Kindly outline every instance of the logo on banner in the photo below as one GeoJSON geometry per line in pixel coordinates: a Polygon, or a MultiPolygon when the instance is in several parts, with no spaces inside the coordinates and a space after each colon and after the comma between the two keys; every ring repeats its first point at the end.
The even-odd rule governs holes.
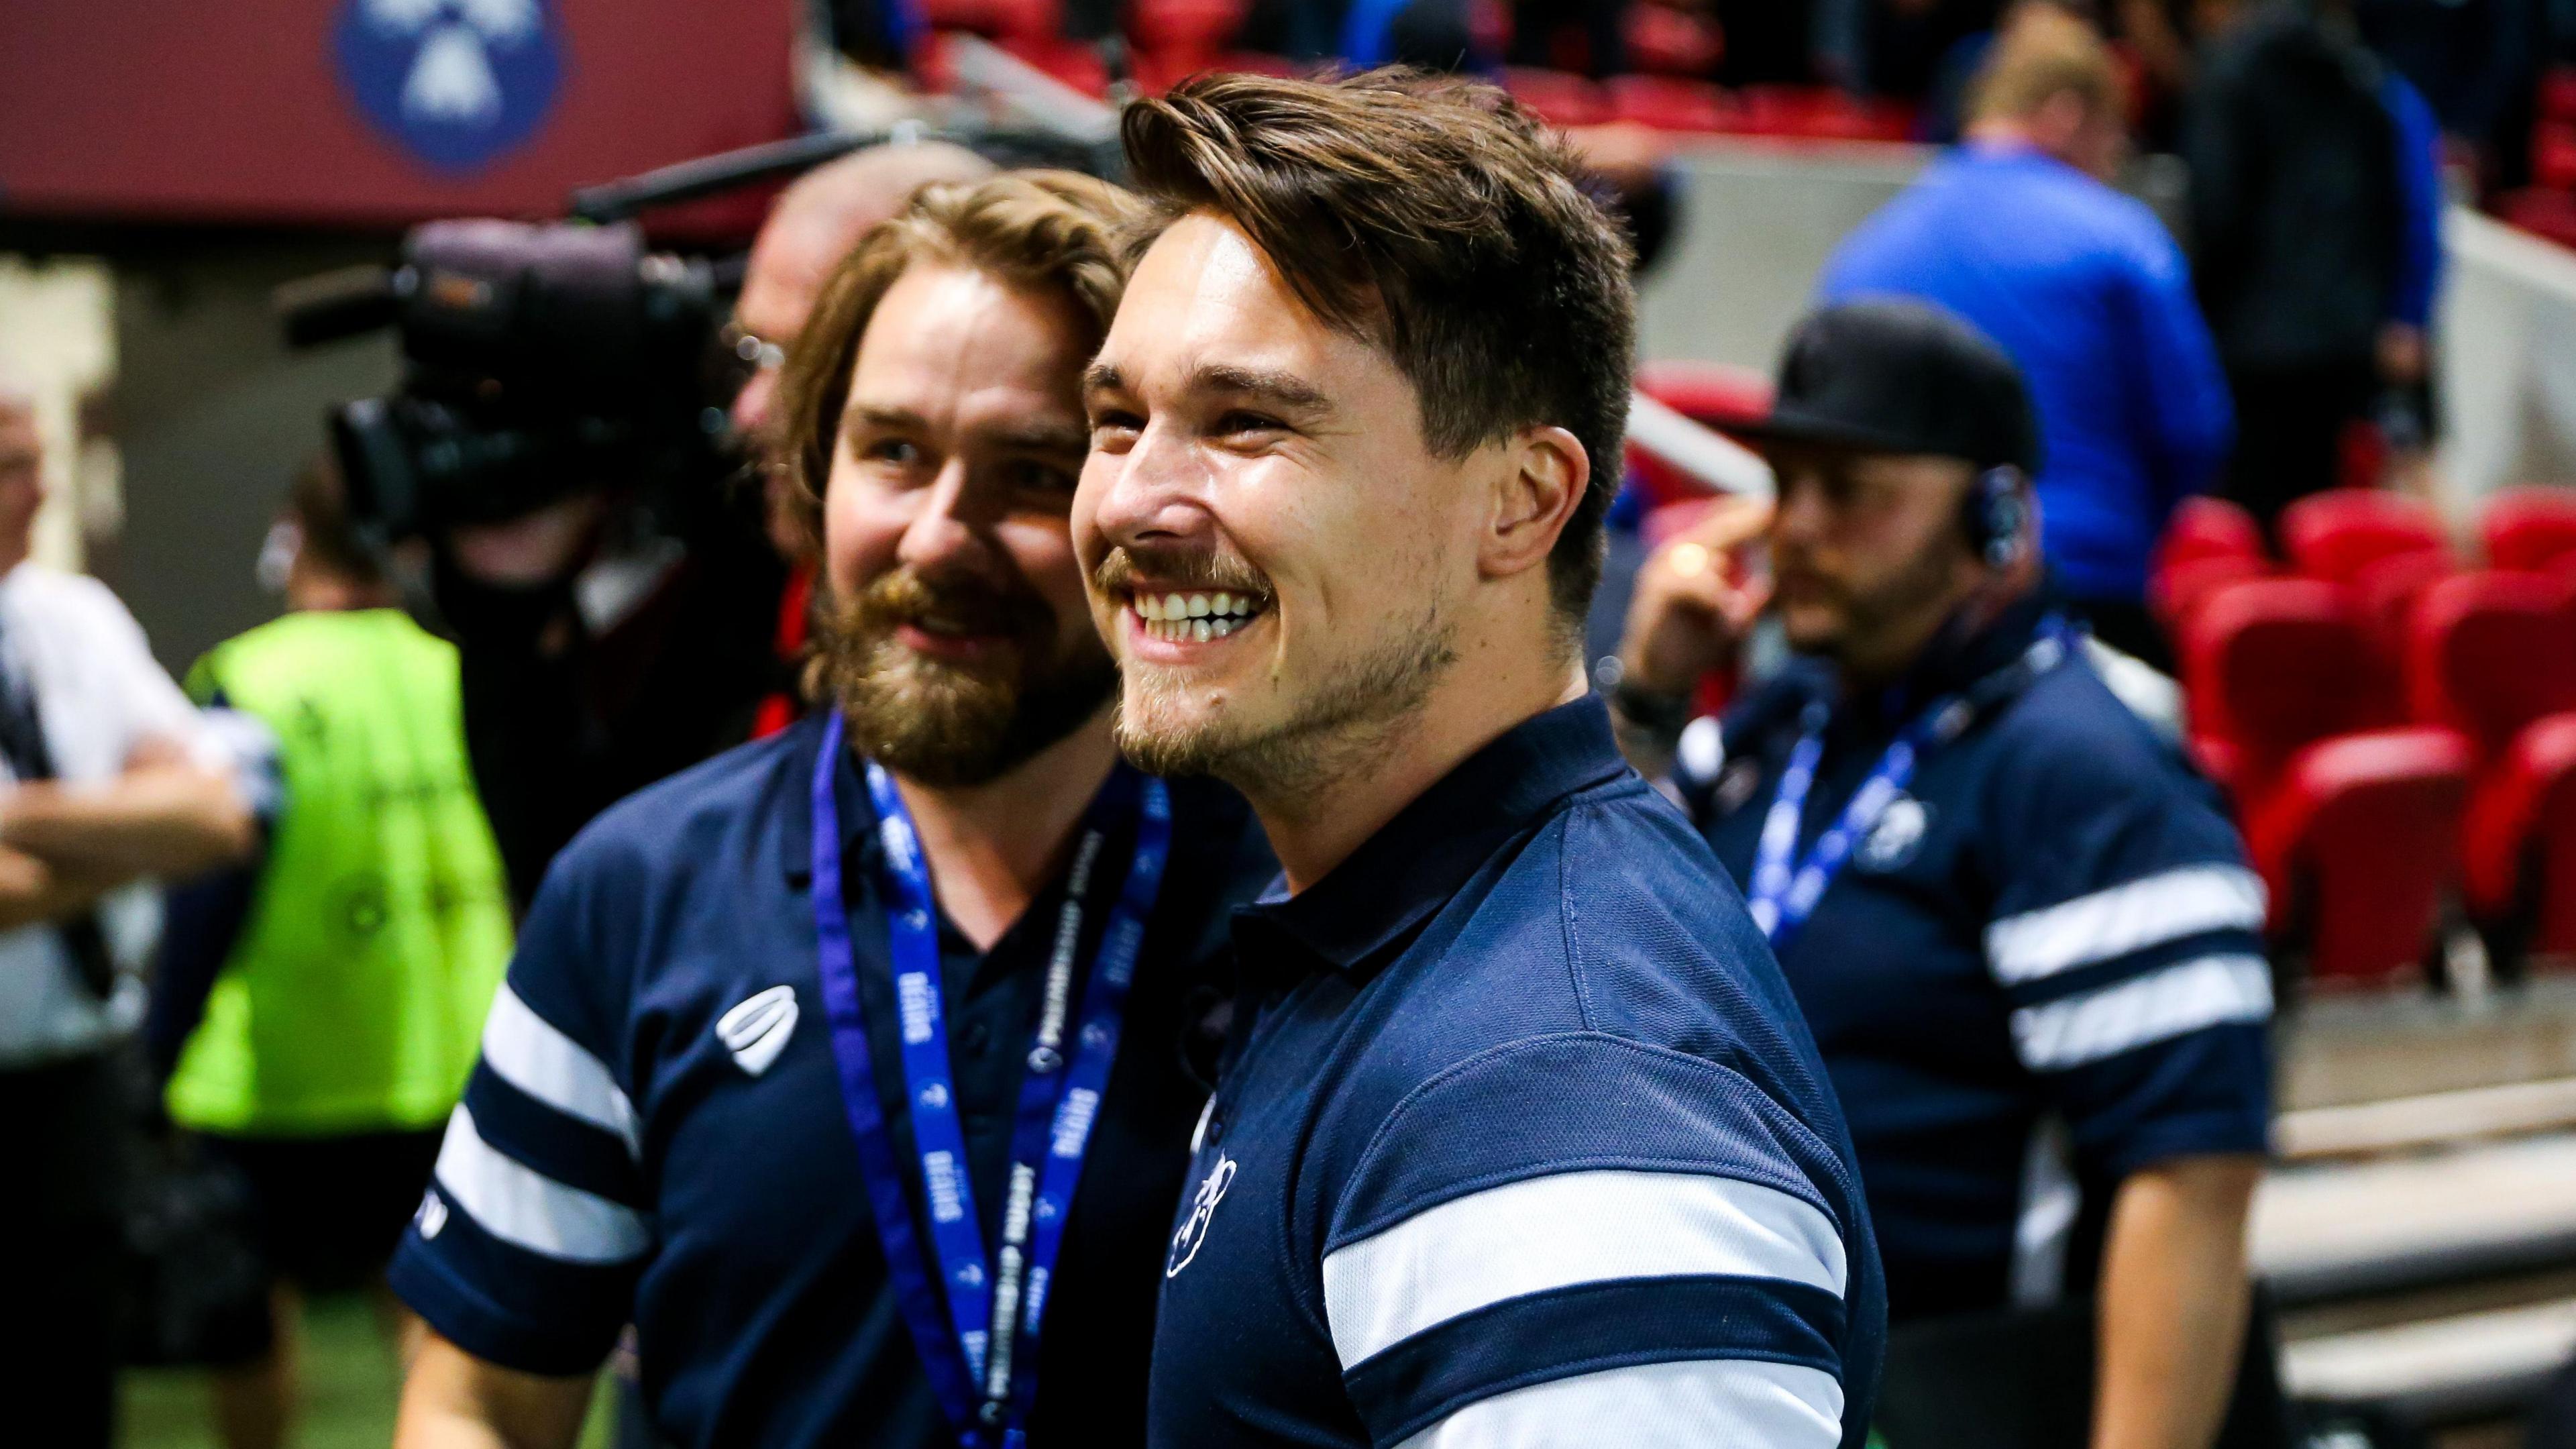
{"type": "Polygon", "coordinates": [[[471,171],[530,136],[551,109],[561,82],[558,31],[547,0],[346,0],[335,35],[341,73],[367,117],[422,162],[446,170],[471,171]]]}

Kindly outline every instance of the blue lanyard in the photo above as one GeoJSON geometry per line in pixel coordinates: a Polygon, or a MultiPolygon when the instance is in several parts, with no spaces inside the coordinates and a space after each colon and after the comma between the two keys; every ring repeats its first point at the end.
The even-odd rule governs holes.
{"type": "Polygon", "coordinates": [[[1953,741],[1971,725],[1982,707],[2016,693],[2071,653],[2076,639],[2064,623],[2052,618],[2042,624],[2038,638],[2015,664],[1967,692],[1942,696],[1902,729],[1843,810],[1800,862],[1794,850],[1820,758],[1831,708],[1821,700],[1810,705],[1802,718],[1803,732],[1785,767],[1759,837],[1747,904],[1751,916],[1777,953],[1807,920],[1856,847],[1909,784],[1923,754],[1953,741]]]}
{"type": "Polygon", "coordinates": [[[969,1448],[1023,1445],[1046,1295],[1093,1126],[1117,1048],[1128,991],[1171,847],[1171,800],[1163,782],[1119,768],[1088,811],[1052,948],[1041,1020],[1023,1077],[1000,1248],[988,1260],[972,1186],[946,1036],[935,898],[915,829],[889,774],[869,761],[866,776],[879,823],[904,1077],[938,1274],[935,1281],[919,1244],[873,1076],[843,886],[835,783],[845,728],[837,713],[827,722],[813,777],[812,884],[822,989],[844,1102],[900,1310],[914,1338],[935,1396],[969,1448]],[[1138,819],[1135,855],[1103,931],[1067,1054],[1073,970],[1093,868],[1112,825],[1131,811],[1138,819]]]}

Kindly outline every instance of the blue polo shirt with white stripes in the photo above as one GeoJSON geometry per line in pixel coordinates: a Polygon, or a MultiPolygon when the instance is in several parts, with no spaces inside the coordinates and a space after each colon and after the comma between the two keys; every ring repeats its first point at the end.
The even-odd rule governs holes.
{"type": "MultiPolygon", "coordinates": [[[[1928,754],[1781,954],[1781,966],[1818,1041],[1858,1149],[1896,1321],[2016,1304],[2033,1306],[2090,1289],[2113,1189],[2130,1172],[2173,1158],[2266,1149],[2271,980],[2261,937],[2265,896],[2210,788],[2112,694],[2078,649],[1982,714],[1963,737],[1928,754]]],[[[1729,872],[1748,880],[1764,819],[1808,703],[1836,689],[1829,672],[1802,661],[1744,701],[1724,723],[1698,722],[1686,736],[1676,780],[1729,872]]],[[[1837,704],[1802,823],[1801,856],[1840,813],[1915,709],[2014,664],[2043,624],[2037,605],[2021,605],[1973,640],[1936,646],[1908,680],[1882,694],[1837,704]]]]}
{"type": "MultiPolygon", "coordinates": [[[[891,1289],[843,1104],[819,986],[809,878],[810,783],[820,719],[665,780],[607,811],[559,856],[534,902],[425,1202],[394,1259],[392,1286],[438,1332],[480,1359],[537,1374],[589,1373],[632,1322],[656,1443],[691,1446],[954,1449],[891,1289]]],[[[1041,1444],[1140,1440],[1158,1270],[1204,1090],[1183,1057],[1192,1032],[1231,996],[1220,970],[1231,907],[1254,896],[1277,869],[1241,798],[1208,782],[1174,783],[1174,845],[1051,1292],[1033,1428],[1041,1444]]],[[[955,1089],[987,1241],[996,1239],[1026,1049],[1039,1018],[1064,885],[1061,874],[986,953],[942,921],[942,951],[955,1089]]],[[[900,1162],[913,1163],[873,813],[853,762],[842,761],[839,797],[848,904],[880,1098],[900,1162]]],[[[1075,960],[1089,963],[1106,911],[1092,911],[1075,960]]],[[[1211,1073],[1221,1041],[1211,1033],[1195,1073],[1211,1073]]],[[[907,1184],[917,1230],[927,1222],[917,1178],[907,1184]]],[[[1126,858],[1124,831],[1106,841],[1104,859],[1126,858]]]]}
{"type": "Polygon", "coordinates": [[[1741,899],[1687,821],[1623,764],[1602,705],[1591,698],[1539,714],[1469,758],[1311,888],[1238,911],[1234,935],[1246,987],[1164,1267],[1147,1443],[1157,1446],[1597,1444],[1825,1449],[1862,1442],[1883,1343],[1884,1298],[1851,1149],[1797,1009],[1741,899]]]}

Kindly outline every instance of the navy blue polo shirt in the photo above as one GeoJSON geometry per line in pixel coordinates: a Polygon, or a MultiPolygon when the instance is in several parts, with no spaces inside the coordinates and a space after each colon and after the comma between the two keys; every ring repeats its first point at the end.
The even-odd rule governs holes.
{"type": "Polygon", "coordinates": [[[1684,818],[1623,764],[1601,702],[1589,698],[1535,716],[1470,757],[1310,889],[1239,911],[1233,933],[1247,986],[1169,1250],[1153,1364],[1151,1446],[1585,1444],[1823,1449],[1862,1442],[1883,1340],[1883,1297],[1853,1157],[1807,1031],[1742,901],[1684,818]]]}
{"type": "MultiPolygon", "coordinates": [[[[954,1447],[895,1302],[843,1105],[820,992],[809,882],[810,783],[820,719],[717,758],[627,799],[592,824],[558,857],[533,905],[427,1200],[396,1255],[392,1285],[437,1331],[480,1359],[539,1374],[590,1372],[630,1321],[637,1327],[644,1395],[661,1439],[679,1445],[954,1447]]],[[[1182,1058],[1190,1027],[1231,996],[1218,971],[1232,906],[1251,897],[1277,870],[1241,798],[1211,784],[1174,784],[1174,844],[1052,1290],[1032,1429],[1041,1442],[1135,1442],[1143,1436],[1146,1373],[1159,1264],[1204,1092],[1182,1058]]],[[[1002,1211],[1014,1113],[1065,885],[1061,878],[983,955],[943,922],[950,1041],[976,1201],[989,1220],[1002,1211]]],[[[839,793],[847,897],[878,1086],[899,1162],[917,1161],[907,1121],[873,812],[859,771],[845,759],[839,793]]],[[[1102,859],[1125,860],[1131,841],[1112,836],[1102,859]]],[[[926,1224],[916,1172],[908,1184],[917,1225],[926,1224]]],[[[1102,869],[1095,889],[1114,892],[1124,871],[1102,869]]]]}
{"type": "MultiPolygon", "coordinates": [[[[2112,1190],[2127,1173],[2178,1156],[2265,1150],[2271,981],[2261,938],[2265,895],[2207,784],[2113,695],[2077,648],[2036,676],[2014,667],[2040,635],[2041,610],[2025,603],[1973,640],[1939,646],[1895,689],[1836,707],[1801,824],[1800,857],[1840,813],[1914,710],[1960,689],[2003,689],[1962,737],[1929,752],[1779,958],[1817,1040],[1858,1149],[1896,1320],[2046,1301],[2090,1289],[2112,1190]]],[[[1837,697],[1830,672],[1801,661],[1743,702],[1724,724],[1722,760],[1701,723],[1686,738],[1677,780],[1734,878],[1749,879],[1761,828],[1809,701],[1837,697]]]]}

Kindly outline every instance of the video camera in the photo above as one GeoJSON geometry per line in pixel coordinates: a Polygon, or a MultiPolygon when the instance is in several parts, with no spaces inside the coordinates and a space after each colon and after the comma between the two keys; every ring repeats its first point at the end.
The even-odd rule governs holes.
{"type": "Polygon", "coordinates": [[[505,521],[577,492],[681,486],[720,479],[733,465],[723,406],[744,375],[718,344],[739,274],[709,261],[650,251],[634,223],[600,226],[457,220],[428,223],[407,236],[398,267],[353,269],[294,284],[279,297],[289,343],[302,347],[391,325],[399,334],[405,374],[396,394],[344,403],[327,420],[353,517],[381,544],[446,526],[505,521]]]}
{"type": "Polygon", "coordinates": [[[803,136],[697,159],[573,193],[568,222],[526,223],[484,219],[431,221],[407,234],[397,266],[352,268],[288,284],[274,298],[290,346],[306,347],[391,326],[399,336],[405,371],[395,394],[338,405],[327,421],[353,520],[377,546],[455,525],[509,521],[572,494],[617,491],[684,510],[739,465],[725,410],[760,356],[759,340],[727,338],[725,324],[743,275],[743,257],[688,257],[651,250],[633,218],[647,211],[790,177],[865,146],[910,140],[947,140],[979,151],[1002,166],[1054,165],[1112,175],[1121,165],[1111,129],[1038,111],[1031,126],[968,122],[945,130],[909,123],[888,130],[803,136]]]}

